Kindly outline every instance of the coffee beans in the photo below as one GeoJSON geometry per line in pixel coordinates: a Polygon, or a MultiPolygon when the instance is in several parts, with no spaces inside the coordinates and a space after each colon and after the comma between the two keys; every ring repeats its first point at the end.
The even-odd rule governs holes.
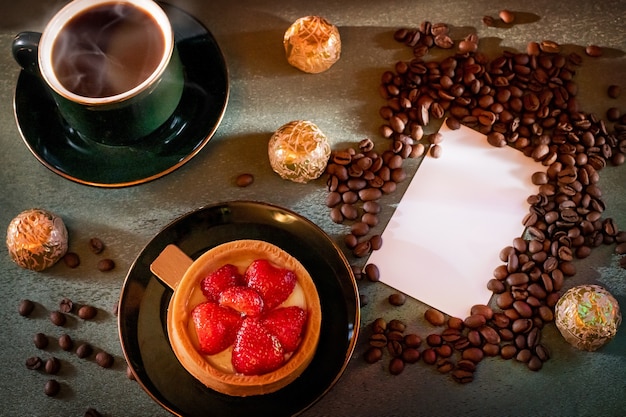
{"type": "Polygon", "coordinates": [[[98,254],[102,253],[105,248],[104,242],[100,239],[96,237],[89,239],[89,247],[92,253],[97,254],[98,254]]]}
{"type": "Polygon", "coordinates": [[[61,388],[61,387],[60,383],[56,380],[55,379],[51,379],[46,382],[44,389],[44,393],[48,396],[52,397],[56,396],[59,392],[61,388]]]}
{"type": "Polygon", "coordinates": [[[95,360],[96,359],[97,364],[104,368],[109,368],[113,366],[114,360],[113,356],[105,351],[101,351],[96,354],[95,360]]]}
{"type": "Polygon", "coordinates": [[[106,258],[101,260],[97,263],[97,269],[102,272],[107,272],[113,270],[115,266],[115,262],[111,259],[106,258]]]}
{"type": "Polygon", "coordinates": [[[33,311],[35,307],[35,303],[30,300],[26,299],[22,300],[21,300],[18,307],[18,311],[21,316],[29,316],[33,311]]]}
{"type": "Polygon", "coordinates": [[[67,267],[71,268],[75,268],[79,266],[80,264],[80,259],[77,253],[73,252],[67,252],[63,257],[63,261],[67,267]]]}
{"type": "Polygon", "coordinates": [[[45,334],[41,333],[37,333],[34,337],[34,342],[35,346],[39,349],[44,349],[48,347],[49,341],[48,337],[45,334]]]}
{"type": "Polygon", "coordinates": [[[54,311],[52,312],[51,312],[49,317],[51,322],[55,325],[58,326],[62,326],[66,324],[67,319],[63,312],[58,311],[54,311]]]}
{"type": "Polygon", "coordinates": [[[254,182],[254,177],[252,174],[248,173],[244,173],[239,175],[238,175],[235,180],[235,184],[239,187],[246,187],[250,185],[254,182]]]}
{"type": "Polygon", "coordinates": [[[78,310],[77,315],[82,319],[86,320],[90,320],[94,318],[97,314],[97,309],[94,307],[90,305],[82,305],[78,310]]]}
{"type": "Polygon", "coordinates": [[[424,317],[428,322],[434,326],[440,326],[444,324],[445,322],[445,315],[438,310],[437,310],[433,308],[430,308],[425,311],[424,316],[424,317]]]}

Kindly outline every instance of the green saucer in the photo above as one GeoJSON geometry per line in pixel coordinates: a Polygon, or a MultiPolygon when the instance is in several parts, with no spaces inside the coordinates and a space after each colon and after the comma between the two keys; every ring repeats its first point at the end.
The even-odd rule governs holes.
{"type": "Polygon", "coordinates": [[[56,109],[55,104],[41,79],[24,71],[19,75],[14,98],[15,117],[21,134],[28,148],[41,163],[54,172],[70,180],[84,184],[101,187],[121,187],[139,184],[164,176],[186,163],[202,149],[214,134],[225,113],[229,94],[228,70],[222,53],[215,39],[204,25],[182,10],[167,4],[161,4],[173,26],[176,42],[186,75],[186,85],[179,105],[168,121],[139,144],[131,146],[107,146],[83,138],[65,122],[56,109]]]}

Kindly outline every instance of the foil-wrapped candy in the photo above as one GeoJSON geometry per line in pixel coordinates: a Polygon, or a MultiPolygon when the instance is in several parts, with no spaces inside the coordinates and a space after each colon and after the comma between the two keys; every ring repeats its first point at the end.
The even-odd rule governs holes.
{"type": "Polygon", "coordinates": [[[18,214],[10,223],[7,229],[6,243],[9,254],[14,262],[22,268],[39,271],[49,268],[66,254],[68,247],[68,233],[62,218],[44,209],[29,209],[18,214]]]}
{"type": "Polygon", "coordinates": [[[333,64],[339,60],[341,53],[341,41],[339,32],[337,27],[324,18],[319,16],[308,16],[297,19],[285,32],[283,42],[287,59],[289,64],[307,73],[319,73],[325,71],[330,68],[333,64]]]}
{"type": "Polygon", "coordinates": [[[618,302],[611,293],[601,286],[588,284],[574,287],[563,294],[555,306],[555,323],[565,340],[580,350],[594,351],[607,343],[614,338],[621,323],[622,319],[620,308],[618,302]]]}
{"type": "Polygon", "coordinates": [[[313,123],[309,121],[297,120],[281,126],[271,137],[268,144],[268,155],[272,169],[284,179],[300,183],[305,183],[321,176],[325,170],[331,153],[330,144],[325,134],[313,123]]]}

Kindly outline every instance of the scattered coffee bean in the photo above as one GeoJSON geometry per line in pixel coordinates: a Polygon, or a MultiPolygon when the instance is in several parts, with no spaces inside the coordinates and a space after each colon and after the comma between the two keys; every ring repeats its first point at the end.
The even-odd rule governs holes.
{"type": "Polygon", "coordinates": [[[403,305],[406,301],[406,297],[404,294],[400,293],[392,293],[388,298],[389,303],[394,306],[399,306],[403,305]]]}
{"type": "Polygon", "coordinates": [[[34,337],[34,342],[35,346],[39,349],[44,349],[48,347],[49,341],[48,337],[45,334],[41,333],[37,333],[34,337]]]}
{"type": "Polygon", "coordinates": [[[67,298],[64,298],[60,301],[59,306],[59,311],[63,313],[72,313],[73,309],[73,303],[71,299],[67,298]]]}
{"type": "Polygon", "coordinates": [[[79,266],[80,264],[80,259],[77,253],[73,252],[67,252],[63,257],[64,264],[68,267],[71,268],[75,268],[79,266]]]}
{"type": "Polygon", "coordinates": [[[26,367],[31,370],[36,370],[41,368],[43,364],[43,362],[41,358],[37,356],[33,356],[33,357],[28,358],[25,363],[26,367]]]}
{"type": "Polygon", "coordinates": [[[60,384],[57,380],[53,379],[49,379],[46,383],[44,387],[44,393],[48,396],[52,397],[57,396],[61,388],[60,384]]]}
{"type": "Polygon", "coordinates": [[[109,353],[104,351],[101,351],[97,353],[95,358],[98,365],[104,368],[109,368],[113,365],[114,361],[114,357],[110,354],[109,353]]]}
{"type": "Polygon", "coordinates": [[[461,383],[468,383],[473,381],[473,375],[474,373],[472,372],[457,368],[451,372],[452,377],[456,382],[461,383]]]}
{"type": "Polygon", "coordinates": [[[45,372],[48,374],[57,374],[61,368],[61,364],[60,360],[55,357],[51,357],[46,360],[45,365],[45,372]]]}
{"type": "Polygon", "coordinates": [[[238,187],[246,187],[250,185],[254,182],[254,177],[252,174],[248,173],[245,173],[238,175],[235,180],[235,182],[238,187]]]}
{"type": "Polygon", "coordinates": [[[97,254],[99,254],[103,252],[105,248],[105,246],[102,240],[96,237],[89,239],[89,247],[92,253],[97,254]]]}
{"type": "Polygon", "coordinates": [[[90,320],[94,318],[97,314],[97,309],[94,307],[90,305],[82,305],[78,310],[77,315],[82,319],[86,320],[90,320]]]}
{"type": "Polygon", "coordinates": [[[495,20],[492,16],[488,15],[484,15],[482,19],[483,24],[488,27],[494,27],[496,24],[495,20]]]}
{"type": "Polygon", "coordinates": [[[22,300],[21,300],[18,307],[18,311],[21,316],[29,316],[33,311],[35,307],[35,303],[30,300],[26,299],[22,300]]]}
{"type": "Polygon", "coordinates": [[[502,21],[507,24],[510,24],[514,22],[515,18],[515,13],[509,10],[504,9],[499,12],[499,16],[502,21]]]}
{"type": "Polygon", "coordinates": [[[396,357],[392,358],[389,364],[389,372],[393,375],[398,375],[403,372],[405,365],[403,360],[399,357],[396,357]]]}
{"type": "Polygon", "coordinates": [[[91,345],[88,343],[82,343],[77,347],[76,351],[76,355],[80,358],[83,359],[88,357],[93,353],[93,349],[91,345]]]}
{"type": "Polygon", "coordinates": [[[615,99],[619,97],[621,93],[621,87],[618,85],[613,84],[609,86],[607,90],[607,93],[609,97],[615,99]]]}
{"type": "Polygon", "coordinates": [[[106,258],[101,260],[97,263],[97,269],[102,272],[107,272],[112,270],[115,266],[115,262],[111,259],[106,258]]]}
{"type": "Polygon", "coordinates": [[[601,47],[596,45],[589,45],[585,48],[585,52],[588,56],[593,57],[598,57],[602,56],[603,52],[601,47]]]}
{"type": "Polygon", "coordinates": [[[365,270],[364,271],[366,276],[369,281],[374,282],[378,282],[380,279],[380,272],[377,266],[378,265],[372,264],[370,263],[365,266],[365,270]]]}
{"type": "Polygon", "coordinates": [[[59,326],[64,326],[67,320],[65,314],[59,311],[52,311],[49,316],[50,320],[54,325],[59,326]]]}
{"type": "Polygon", "coordinates": [[[434,326],[440,326],[444,325],[445,321],[445,317],[443,313],[438,310],[433,308],[430,308],[425,311],[424,316],[427,321],[434,326]]]}
{"type": "Polygon", "coordinates": [[[135,375],[131,367],[127,365],[126,370],[126,375],[129,380],[136,380],[135,375]]]}
{"type": "Polygon", "coordinates": [[[59,337],[58,342],[59,346],[62,350],[67,351],[71,351],[73,347],[73,341],[69,334],[63,334],[59,337]]]}

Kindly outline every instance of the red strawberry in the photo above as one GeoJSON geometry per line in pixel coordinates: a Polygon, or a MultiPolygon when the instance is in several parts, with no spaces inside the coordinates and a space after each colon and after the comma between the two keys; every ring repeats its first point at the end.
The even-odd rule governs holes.
{"type": "Polygon", "coordinates": [[[282,366],[284,362],[284,357],[283,350],[276,336],[270,334],[267,330],[261,323],[258,318],[246,317],[243,322],[237,334],[233,350],[232,361],[233,366],[236,371],[245,375],[261,375],[275,370],[282,366]]]}
{"type": "Polygon", "coordinates": [[[244,272],[244,281],[250,287],[258,291],[263,298],[265,306],[265,310],[268,311],[279,305],[288,298],[295,286],[297,278],[293,271],[276,267],[267,260],[263,259],[253,261],[244,272]]]}
{"type": "Polygon", "coordinates": [[[229,264],[225,264],[204,278],[201,282],[201,291],[209,301],[217,301],[219,298],[219,294],[226,288],[236,285],[240,285],[243,283],[241,274],[239,272],[236,266],[229,264]]]}
{"type": "Polygon", "coordinates": [[[307,312],[301,308],[296,306],[289,306],[291,307],[279,308],[272,310],[262,317],[262,324],[267,328],[269,332],[276,336],[279,340],[285,353],[294,352],[299,345],[302,334],[307,318],[307,312]]]}
{"type": "Polygon", "coordinates": [[[237,311],[243,315],[252,316],[258,316],[262,312],[264,304],[260,294],[255,290],[251,288],[243,286],[232,286],[222,291],[219,297],[219,304],[225,307],[229,307],[237,311]]]}
{"type": "Polygon", "coordinates": [[[193,309],[191,314],[198,338],[201,353],[209,355],[217,354],[233,344],[242,320],[239,313],[229,308],[223,307],[214,302],[209,301],[199,304],[193,309]]]}

